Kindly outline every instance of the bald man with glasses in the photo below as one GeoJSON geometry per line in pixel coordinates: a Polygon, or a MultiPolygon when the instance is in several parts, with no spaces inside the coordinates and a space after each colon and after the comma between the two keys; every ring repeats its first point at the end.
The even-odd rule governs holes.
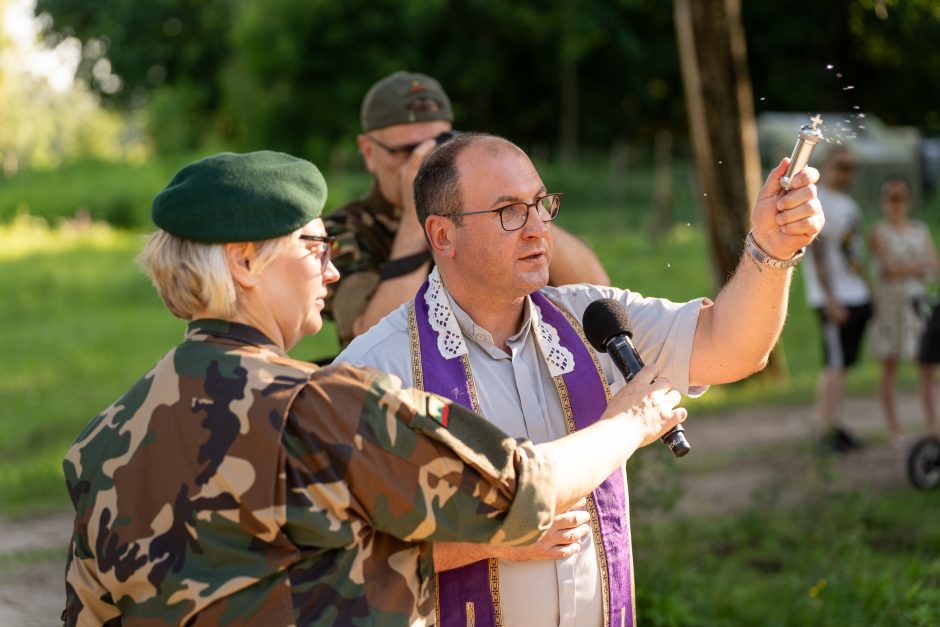
{"type": "MultiPolygon", "coordinates": [[[[396,72],[378,81],[368,92],[363,100],[360,117],[362,132],[356,139],[366,167],[373,176],[373,185],[368,194],[330,213],[324,220],[329,233],[337,238],[333,260],[343,276],[331,289],[325,314],[335,321],[341,345],[345,345],[413,296],[430,271],[431,257],[422,229],[415,214],[411,188],[417,169],[431,148],[459,134],[453,130],[453,113],[450,100],[438,81],[426,75],[408,72],[396,72]]],[[[595,253],[576,237],[556,227],[555,234],[557,251],[549,279],[553,285],[583,282],[608,285],[609,279],[595,253]]]]}
{"type": "MultiPolygon", "coordinates": [[[[626,384],[610,357],[592,350],[579,323],[587,306],[599,298],[615,298],[627,311],[634,327],[634,341],[642,358],[663,382],[683,394],[697,395],[709,385],[738,380],[764,367],[785,320],[792,269],[824,223],[813,184],[819,174],[810,167],[795,176],[793,189],[784,192],[778,183],[788,164],[784,158],[767,180],[751,212],[752,229],[738,271],[713,302],[703,297],[680,304],[611,287],[586,284],[547,287],[555,244],[554,220],[560,213],[562,195],[547,188],[527,155],[510,141],[489,135],[464,134],[433,150],[422,164],[414,183],[416,212],[433,253],[435,268],[413,299],[347,346],[336,361],[371,366],[397,375],[408,385],[440,394],[476,411],[511,436],[545,443],[593,425],[607,396],[626,384]]],[[[475,544],[435,543],[439,627],[463,625],[589,626],[636,625],[626,475],[619,468],[583,502],[557,515],[545,537],[529,547],[503,550],[475,544]]],[[[594,465],[592,454],[581,459],[585,471],[594,465]]]]}

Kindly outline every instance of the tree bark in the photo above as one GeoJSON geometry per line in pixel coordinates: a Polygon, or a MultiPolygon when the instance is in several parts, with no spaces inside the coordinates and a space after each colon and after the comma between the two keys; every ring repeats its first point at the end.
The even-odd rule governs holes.
{"type": "MultiPolygon", "coordinates": [[[[747,65],[746,44],[741,17],[740,0],[675,0],[674,14],[696,171],[702,195],[701,202],[711,250],[716,288],[722,286],[734,271],[741,257],[744,239],[750,226],[749,211],[760,189],[761,175],[752,89],[747,65]]],[[[771,360],[770,371],[780,374],[782,365],[779,358],[771,360]]]]}

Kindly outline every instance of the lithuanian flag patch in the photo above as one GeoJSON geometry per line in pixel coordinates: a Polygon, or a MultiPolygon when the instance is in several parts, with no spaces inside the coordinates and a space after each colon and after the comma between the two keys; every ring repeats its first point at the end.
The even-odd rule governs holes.
{"type": "Polygon", "coordinates": [[[436,396],[430,395],[427,398],[427,412],[428,416],[446,428],[448,424],[449,406],[440,398],[436,396]]]}

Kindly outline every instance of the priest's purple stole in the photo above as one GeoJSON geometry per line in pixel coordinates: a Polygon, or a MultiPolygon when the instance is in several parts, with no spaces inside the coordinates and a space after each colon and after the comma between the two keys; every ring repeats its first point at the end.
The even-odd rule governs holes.
{"type": "MultiPolygon", "coordinates": [[[[602,583],[609,595],[604,612],[611,627],[633,626],[633,607],[629,525],[626,519],[625,488],[622,473],[618,470],[605,480],[592,494],[602,545],[597,547],[602,583]]],[[[530,295],[541,311],[543,320],[557,330],[560,343],[572,353],[576,369],[561,376],[562,382],[556,382],[562,406],[577,429],[584,428],[597,420],[606,408],[606,390],[590,348],[579,332],[576,321],[567,317],[539,291],[530,295]]],[[[438,626],[443,627],[474,625],[478,627],[496,627],[501,624],[496,560],[485,560],[437,574],[438,626]]],[[[415,330],[420,348],[420,369],[414,382],[427,391],[438,394],[476,411],[470,379],[464,358],[445,359],[438,350],[436,333],[430,324],[428,306],[424,298],[428,285],[427,280],[416,295],[414,306],[415,330]]]]}

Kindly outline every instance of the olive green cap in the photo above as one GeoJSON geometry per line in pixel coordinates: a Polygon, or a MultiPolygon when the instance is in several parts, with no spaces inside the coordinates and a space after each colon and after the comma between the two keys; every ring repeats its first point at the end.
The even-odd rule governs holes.
{"type": "Polygon", "coordinates": [[[177,237],[194,241],[214,243],[257,241],[287,235],[321,215],[327,194],[326,182],[317,167],[308,161],[279,152],[259,151],[245,154],[222,153],[199,160],[180,169],[165,188],[153,199],[152,218],[156,226],[177,237]]]}
{"type": "Polygon", "coordinates": [[[453,115],[450,100],[438,81],[424,74],[398,71],[380,80],[370,88],[363,100],[360,114],[362,130],[366,132],[394,125],[438,120],[453,122],[453,115]]]}

